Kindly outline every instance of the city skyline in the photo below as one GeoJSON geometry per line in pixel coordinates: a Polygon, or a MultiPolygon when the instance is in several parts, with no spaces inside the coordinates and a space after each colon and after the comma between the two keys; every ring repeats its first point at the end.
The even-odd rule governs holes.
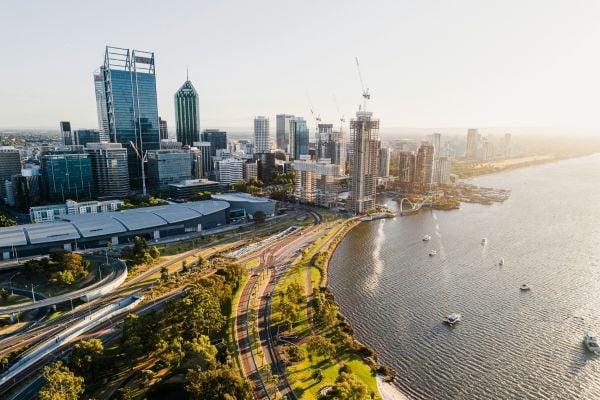
{"type": "Polygon", "coordinates": [[[588,49],[593,46],[600,6],[592,2],[568,3],[531,2],[514,14],[515,2],[487,5],[462,1],[451,4],[395,2],[377,2],[372,9],[380,19],[377,30],[353,30],[351,22],[360,18],[360,3],[327,3],[316,12],[311,5],[298,4],[295,11],[299,17],[306,17],[331,28],[326,36],[300,26],[291,31],[272,2],[255,5],[237,4],[242,11],[231,16],[224,5],[191,5],[174,9],[161,3],[144,10],[139,22],[160,16],[165,28],[159,36],[122,22],[133,4],[126,4],[121,15],[108,15],[110,7],[98,10],[97,20],[90,21],[85,8],[76,3],[56,6],[70,18],[68,29],[46,20],[44,10],[49,5],[39,2],[33,15],[21,5],[11,5],[3,33],[20,32],[22,28],[11,24],[26,16],[33,22],[18,42],[3,42],[1,50],[23,60],[21,68],[4,65],[5,72],[14,77],[7,84],[0,99],[0,126],[8,128],[52,128],[61,120],[70,121],[75,129],[96,128],[94,89],[88,78],[102,61],[98,55],[105,45],[124,46],[155,52],[159,114],[167,121],[175,121],[171,95],[179,88],[187,66],[202,101],[202,126],[208,128],[251,127],[252,116],[287,112],[309,117],[309,95],[317,113],[327,122],[339,120],[333,96],[337,98],[341,113],[347,117],[354,113],[360,101],[360,85],[353,60],[354,55],[360,57],[366,84],[373,94],[372,106],[386,123],[386,127],[541,127],[590,129],[596,126],[594,94],[600,86],[600,78],[594,73],[600,62],[588,49]],[[304,61],[286,64],[274,49],[283,44],[305,54],[304,61]],[[253,12],[265,11],[271,24],[258,29],[252,37],[244,37],[243,31],[251,28],[253,12]],[[200,27],[199,36],[212,38],[192,46],[180,37],[189,37],[191,27],[200,27]],[[219,36],[208,35],[226,16],[235,28],[219,36]],[[49,61],[44,69],[32,70],[39,55],[49,61]],[[88,27],[102,22],[110,28],[97,33],[88,27]],[[88,34],[76,37],[72,34],[84,23],[88,34]],[[261,57],[258,62],[250,63],[260,47],[261,57]],[[69,59],[69,73],[61,61],[69,59]],[[537,29],[530,29],[533,20],[537,29]]]}

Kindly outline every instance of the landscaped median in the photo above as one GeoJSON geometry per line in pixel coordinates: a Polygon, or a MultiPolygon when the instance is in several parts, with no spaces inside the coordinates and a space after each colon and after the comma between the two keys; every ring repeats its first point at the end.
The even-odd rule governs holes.
{"type": "Polygon", "coordinates": [[[352,398],[380,398],[375,374],[388,371],[376,364],[376,358],[371,349],[361,344],[352,337],[353,332],[351,327],[339,313],[339,309],[326,285],[326,269],[330,256],[337,245],[348,231],[359,222],[353,219],[332,221],[322,224],[321,237],[299,255],[281,279],[276,289],[273,297],[271,321],[273,326],[280,326],[280,334],[285,342],[277,347],[282,362],[287,366],[286,374],[291,385],[298,398],[305,399],[349,398],[351,392],[358,396],[352,398]],[[311,297],[307,303],[307,295],[311,297]]]}

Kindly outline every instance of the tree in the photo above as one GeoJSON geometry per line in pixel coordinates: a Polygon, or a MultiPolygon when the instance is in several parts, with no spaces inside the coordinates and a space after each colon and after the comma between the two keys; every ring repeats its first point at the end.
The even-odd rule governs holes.
{"type": "Polygon", "coordinates": [[[99,370],[104,352],[104,348],[102,342],[98,339],[90,339],[81,341],[75,345],[69,359],[69,364],[74,372],[84,375],[99,370]]]}
{"type": "Polygon", "coordinates": [[[0,288],[0,299],[4,300],[2,301],[7,301],[9,296],[9,291],[4,288],[0,288]]]}
{"type": "Polygon", "coordinates": [[[260,211],[256,211],[253,215],[253,220],[257,222],[261,222],[265,221],[266,217],[265,213],[264,212],[259,210],[260,211]]]}
{"type": "Polygon", "coordinates": [[[357,379],[356,376],[350,373],[341,373],[339,377],[336,379],[336,383],[333,390],[330,391],[325,397],[326,399],[335,400],[362,400],[369,399],[368,391],[368,387],[357,379]]]}
{"type": "Polygon", "coordinates": [[[154,259],[158,259],[160,256],[160,252],[156,246],[151,246],[149,249],[149,253],[152,258],[154,259]]]}
{"type": "Polygon", "coordinates": [[[48,366],[44,367],[43,372],[46,382],[40,389],[38,393],[38,400],[77,400],[84,391],[84,378],[75,375],[60,361],[57,362],[48,366]]]}
{"type": "Polygon", "coordinates": [[[321,369],[317,369],[313,371],[311,375],[311,378],[317,382],[321,382],[324,378],[324,377],[323,373],[321,369]]]}
{"type": "Polygon", "coordinates": [[[318,335],[312,335],[307,341],[306,347],[308,352],[312,354],[317,354],[318,356],[329,357],[333,357],[335,354],[335,346],[328,340],[322,336],[318,335]]]}
{"type": "Polygon", "coordinates": [[[204,335],[201,335],[197,338],[195,338],[190,341],[185,343],[184,347],[186,350],[186,356],[189,363],[196,366],[202,370],[207,370],[215,368],[217,364],[216,358],[218,351],[216,347],[212,345],[208,336],[204,335]]]}
{"type": "Polygon", "coordinates": [[[252,399],[252,393],[251,388],[247,381],[240,376],[238,372],[227,365],[222,368],[209,370],[210,371],[188,370],[186,377],[186,383],[185,387],[192,399],[213,400],[231,399],[242,400],[248,400],[252,399]]]}
{"type": "Polygon", "coordinates": [[[170,276],[168,268],[166,266],[162,266],[160,271],[161,277],[161,281],[165,283],[169,281],[170,280],[170,276]]]}
{"type": "Polygon", "coordinates": [[[0,214],[0,227],[6,227],[13,226],[17,225],[16,221],[13,220],[9,218],[5,215],[4,214],[0,214]]]}
{"type": "Polygon", "coordinates": [[[210,200],[213,193],[205,191],[203,192],[199,192],[193,195],[188,199],[191,201],[197,201],[210,200]]]}

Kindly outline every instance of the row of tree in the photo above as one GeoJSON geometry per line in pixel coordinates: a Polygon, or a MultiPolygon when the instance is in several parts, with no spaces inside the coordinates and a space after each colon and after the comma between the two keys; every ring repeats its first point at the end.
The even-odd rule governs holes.
{"type": "Polygon", "coordinates": [[[60,250],[51,253],[49,258],[45,257],[39,260],[35,259],[29,260],[25,263],[22,273],[30,279],[34,279],[40,281],[45,281],[50,284],[69,285],[73,283],[78,279],[85,277],[88,273],[91,265],[89,260],[85,260],[82,256],[76,253],[60,250]]]}

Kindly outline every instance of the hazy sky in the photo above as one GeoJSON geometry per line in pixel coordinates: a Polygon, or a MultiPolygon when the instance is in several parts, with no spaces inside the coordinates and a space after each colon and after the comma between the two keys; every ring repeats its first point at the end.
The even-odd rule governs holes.
{"type": "Polygon", "coordinates": [[[350,118],[362,101],[361,88],[353,56],[358,56],[372,99],[368,106],[381,120],[382,127],[450,127],[523,126],[599,128],[600,84],[600,1],[549,0],[329,1],[84,1],[5,1],[0,18],[0,77],[0,127],[57,127],[60,120],[71,120],[74,128],[97,127],[92,73],[102,62],[105,44],[156,52],[159,115],[167,120],[172,134],[174,130],[173,94],[183,82],[188,64],[191,79],[200,94],[201,127],[250,127],[253,115],[273,115],[285,112],[310,117],[308,96],[323,119],[335,122],[339,119],[333,98],[335,94],[342,114],[350,118]]]}

